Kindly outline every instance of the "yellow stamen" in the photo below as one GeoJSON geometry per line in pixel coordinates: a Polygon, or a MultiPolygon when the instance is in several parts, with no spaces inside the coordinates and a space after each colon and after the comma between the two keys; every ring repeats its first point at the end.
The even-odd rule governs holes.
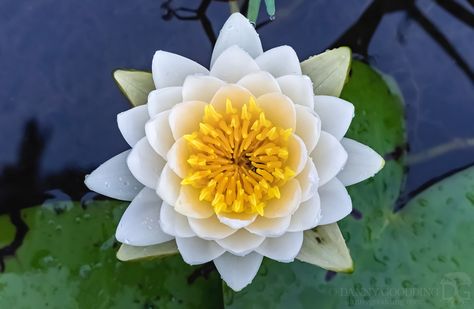
{"type": "Polygon", "coordinates": [[[292,133],[292,129],[275,126],[258,105],[253,97],[239,109],[229,98],[225,102],[225,112],[219,113],[211,104],[205,105],[203,118],[199,125],[199,130],[184,136],[189,146],[190,155],[187,161],[190,167],[188,176],[181,181],[182,185],[190,185],[200,190],[199,200],[210,202],[216,214],[255,214],[264,215],[265,207],[269,200],[280,198],[280,187],[293,177],[295,173],[288,165],[288,138],[292,133]]]}

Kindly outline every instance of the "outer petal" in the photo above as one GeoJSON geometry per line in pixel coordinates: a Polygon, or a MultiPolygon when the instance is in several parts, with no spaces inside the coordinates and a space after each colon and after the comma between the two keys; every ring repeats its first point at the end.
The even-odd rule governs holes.
{"type": "Polygon", "coordinates": [[[291,134],[288,140],[288,149],[289,153],[287,161],[287,165],[295,172],[295,176],[301,173],[305,166],[308,158],[308,155],[305,144],[301,138],[294,134],[291,134]]]}
{"type": "Polygon", "coordinates": [[[148,97],[148,104],[147,102],[149,116],[152,118],[156,115],[162,112],[170,109],[177,104],[183,102],[182,93],[182,87],[166,87],[168,88],[163,88],[156,90],[151,91],[148,97]]]}
{"type": "Polygon", "coordinates": [[[269,120],[275,125],[285,129],[291,128],[294,131],[296,127],[296,115],[295,106],[291,100],[287,97],[279,93],[270,93],[261,96],[257,98],[257,105],[265,111],[265,117],[269,120]]]}
{"type": "Polygon", "coordinates": [[[312,83],[310,78],[304,75],[286,75],[278,78],[277,80],[280,86],[282,93],[288,96],[294,103],[306,106],[313,109],[314,105],[314,95],[313,90],[312,83]]]}
{"type": "Polygon", "coordinates": [[[120,242],[134,246],[147,246],[157,244],[171,240],[174,236],[164,233],[160,226],[160,210],[162,202],[153,190],[144,187],[127,208],[121,219],[116,231],[116,239],[120,242]]]}
{"type": "Polygon", "coordinates": [[[181,186],[181,178],[174,173],[169,166],[169,164],[166,164],[163,169],[159,179],[156,193],[166,202],[171,205],[175,205],[177,198],[178,198],[181,186]]]}
{"type": "Polygon", "coordinates": [[[240,229],[231,235],[227,237],[222,239],[216,240],[217,243],[227,251],[233,254],[237,255],[242,256],[246,255],[252,251],[256,248],[264,241],[265,237],[261,236],[251,233],[244,229],[240,229]]]}
{"type": "Polygon", "coordinates": [[[254,98],[250,91],[243,87],[238,85],[226,85],[219,89],[214,96],[211,101],[211,105],[215,108],[218,113],[224,113],[226,109],[226,100],[229,99],[231,100],[233,107],[240,109],[244,104],[249,102],[250,98],[252,97],[254,98]]]}
{"type": "Polygon", "coordinates": [[[237,84],[244,87],[250,91],[256,98],[267,93],[271,93],[276,92],[280,93],[281,91],[279,86],[276,80],[270,73],[263,71],[259,71],[257,72],[248,74],[239,80],[237,84]]]}
{"type": "Polygon", "coordinates": [[[210,204],[204,201],[199,201],[199,190],[192,187],[188,185],[181,186],[179,195],[175,205],[175,210],[185,216],[193,218],[202,219],[208,218],[214,214],[214,210],[210,204]]]}
{"type": "Polygon", "coordinates": [[[237,46],[234,45],[225,50],[217,59],[211,68],[210,74],[218,78],[227,82],[234,83],[246,75],[255,72],[259,71],[259,67],[251,56],[246,52],[237,46]]]}
{"type": "Polygon", "coordinates": [[[229,253],[226,253],[213,261],[222,278],[226,283],[230,287],[235,291],[239,291],[251,283],[253,279],[256,275],[261,264],[263,256],[254,252],[242,257],[236,256],[229,253]]]}
{"type": "Polygon", "coordinates": [[[159,176],[165,164],[165,162],[153,149],[150,145],[146,137],[144,137],[134,146],[127,159],[127,164],[130,171],[136,179],[144,185],[150,188],[155,189],[157,185],[159,176]]]}
{"type": "Polygon", "coordinates": [[[348,186],[357,183],[375,175],[379,171],[383,168],[385,162],[383,158],[371,148],[352,139],[344,138],[340,141],[342,145],[348,153],[348,159],[344,168],[337,176],[345,186],[348,186]]]}
{"type": "Polygon", "coordinates": [[[324,225],[333,223],[338,221],[342,219],[352,212],[352,204],[351,199],[346,189],[342,183],[336,178],[334,178],[329,182],[325,185],[319,188],[319,193],[321,201],[321,219],[318,225],[324,225]]]}
{"type": "Polygon", "coordinates": [[[291,216],[289,215],[284,217],[274,218],[268,218],[259,216],[253,223],[245,228],[252,233],[263,236],[268,237],[275,237],[280,236],[287,231],[290,224],[291,216]]]}
{"type": "Polygon", "coordinates": [[[321,186],[325,184],[337,175],[342,169],[346,163],[348,155],[344,148],[336,138],[330,134],[323,131],[322,130],[320,138],[316,147],[311,156],[318,172],[320,179],[319,185],[321,186]]]}
{"type": "Polygon", "coordinates": [[[330,96],[322,96],[314,96],[315,107],[314,108],[317,114],[320,116],[322,124],[322,129],[334,136],[340,141],[346,133],[354,116],[354,107],[351,103],[336,97],[330,96]]]}
{"type": "Polygon", "coordinates": [[[196,101],[210,102],[210,101],[217,91],[220,88],[226,84],[225,82],[215,77],[208,75],[190,75],[185,79],[182,91],[183,101],[196,101]]]}
{"type": "Polygon", "coordinates": [[[205,239],[210,240],[222,239],[227,237],[237,231],[231,228],[224,224],[220,222],[218,218],[215,215],[205,219],[200,219],[188,218],[192,230],[201,238],[205,239]]]}
{"type": "Polygon", "coordinates": [[[149,119],[146,105],[141,105],[120,113],[117,116],[117,121],[119,129],[127,143],[132,147],[142,138],[146,135],[144,129],[145,124],[149,119]]]}
{"type": "Polygon", "coordinates": [[[101,165],[85,178],[85,185],[91,190],[103,195],[120,200],[131,201],[143,187],[143,185],[135,179],[135,177],[131,174],[126,162],[128,156],[131,151],[130,149],[113,157],[101,165]]]}
{"type": "Polygon", "coordinates": [[[284,217],[290,215],[294,213],[298,207],[301,201],[301,189],[297,180],[295,179],[290,179],[285,185],[280,188],[280,199],[273,199],[268,201],[266,206],[264,209],[264,217],[269,218],[277,218],[284,217]]]}
{"type": "Polygon", "coordinates": [[[172,206],[165,202],[163,202],[161,207],[160,218],[160,226],[164,232],[177,237],[192,237],[196,235],[190,227],[188,221],[186,217],[176,212],[172,206]]]}
{"type": "Polygon", "coordinates": [[[181,178],[184,179],[188,175],[189,167],[187,160],[189,157],[189,151],[187,141],[183,138],[179,138],[173,145],[167,155],[167,163],[172,171],[181,178]]]}
{"type": "Polygon", "coordinates": [[[286,233],[279,237],[271,238],[266,238],[264,242],[256,249],[256,253],[257,252],[271,259],[281,262],[287,263],[292,262],[299,252],[301,248],[303,241],[303,233],[301,230],[300,232],[290,233],[286,233]]]}
{"type": "Polygon", "coordinates": [[[263,51],[260,39],[255,29],[248,20],[248,19],[239,13],[235,13],[230,16],[224,25],[221,30],[213,51],[211,61],[211,67],[212,67],[217,58],[228,48],[234,45],[238,46],[254,58],[260,55],[263,51]]]}
{"type": "Polygon", "coordinates": [[[157,89],[174,86],[181,86],[188,75],[199,73],[208,74],[209,72],[205,67],[189,59],[179,55],[163,51],[157,51],[153,57],[152,66],[152,70],[153,80],[157,89]]]}
{"type": "Polygon", "coordinates": [[[286,46],[281,46],[268,50],[258,57],[255,60],[261,69],[270,73],[274,76],[278,77],[286,75],[301,75],[302,73],[300,63],[297,55],[293,48],[286,46]]]}
{"type": "Polygon", "coordinates": [[[191,265],[196,265],[206,263],[217,258],[223,254],[225,250],[213,241],[209,241],[197,237],[185,238],[176,237],[176,242],[180,253],[182,257],[185,262],[191,265]]]}
{"type": "Polygon", "coordinates": [[[303,170],[296,178],[300,185],[302,192],[302,202],[306,201],[312,197],[317,191],[319,184],[319,177],[316,168],[312,159],[308,159],[305,166],[303,170]]]}
{"type": "Polygon", "coordinates": [[[307,201],[302,203],[298,208],[291,218],[291,223],[288,229],[289,232],[305,231],[306,230],[311,229],[317,226],[319,221],[321,217],[321,206],[319,194],[317,192],[307,201]]]}
{"type": "Polygon", "coordinates": [[[169,123],[174,139],[177,140],[181,137],[186,134],[190,134],[195,131],[199,129],[199,124],[203,116],[206,103],[199,101],[190,101],[186,102],[180,103],[173,107],[169,116],[169,123]]]}
{"type": "Polygon", "coordinates": [[[174,143],[175,141],[173,137],[169,123],[169,116],[172,111],[168,110],[158,114],[152,119],[147,122],[145,126],[145,131],[148,141],[152,147],[161,157],[165,159],[168,152],[174,143]]]}
{"type": "Polygon", "coordinates": [[[321,131],[321,122],[319,118],[310,108],[300,105],[295,105],[296,113],[296,133],[304,142],[306,146],[308,153],[311,153],[314,149],[318,141],[321,131]]]}

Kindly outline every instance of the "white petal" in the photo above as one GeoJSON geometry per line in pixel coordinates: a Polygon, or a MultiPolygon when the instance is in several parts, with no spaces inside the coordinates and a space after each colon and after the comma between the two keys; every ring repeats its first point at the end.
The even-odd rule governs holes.
{"type": "Polygon", "coordinates": [[[334,136],[340,141],[346,133],[354,116],[354,107],[351,103],[337,97],[320,95],[314,97],[315,104],[314,108],[321,120],[322,129],[334,136]]]}
{"type": "Polygon", "coordinates": [[[307,201],[302,203],[298,208],[291,218],[291,223],[288,229],[288,231],[292,232],[303,231],[316,227],[321,217],[321,206],[319,194],[317,192],[307,201]]]}
{"type": "Polygon", "coordinates": [[[132,201],[124,213],[116,230],[116,239],[120,242],[134,246],[147,246],[162,243],[170,240],[174,238],[173,236],[166,233],[160,228],[160,210],[162,202],[161,200],[154,191],[148,188],[144,188],[132,201]]]}
{"type": "Polygon", "coordinates": [[[256,220],[257,216],[256,214],[218,214],[217,216],[220,222],[228,226],[233,229],[238,229],[243,228],[249,225],[256,220]]]}
{"type": "Polygon", "coordinates": [[[198,237],[184,238],[177,237],[176,242],[180,253],[182,257],[185,262],[191,265],[196,265],[206,263],[217,258],[223,254],[225,250],[213,241],[204,240],[198,237]]]}
{"type": "Polygon", "coordinates": [[[313,109],[314,105],[314,97],[311,79],[304,75],[286,75],[278,78],[277,80],[280,86],[282,93],[289,97],[295,104],[299,104],[313,109]]]}
{"type": "Polygon", "coordinates": [[[325,184],[337,175],[341,171],[344,166],[346,162],[348,157],[347,153],[344,148],[336,138],[330,134],[322,131],[317,145],[315,149],[310,155],[312,158],[317,170],[320,179],[319,184],[321,186],[325,184]]]}
{"type": "Polygon", "coordinates": [[[276,80],[270,73],[262,71],[257,72],[248,74],[239,80],[237,84],[244,87],[250,91],[256,98],[267,93],[271,93],[276,92],[280,93],[281,91],[279,86],[276,80]]]}
{"type": "Polygon", "coordinates": [[[192,230],[201,238],[209,240],[213,240],[220,239],[227,237],[234,233],[236,230],[231,228],[224,224],[220,222],[218,218],[215,215],[205,219],[200,219],[188,218],[192,230]]]}
{"type": "Polygon", "coordinates": [[[246,255],[252,251],[260,245],[264,241],[265,237],[261,236],[251,233],[244,229],[241,229],[226,238],[215,241],[227,251],[233,254],[241,256],[246,255]]]}
{"type": "Polygon", "coordinates": [[[180,103],[173,107],[169,116],[169,123],[174,139],[177,140],[184,135],[190,134],[199,129],[199,124],[203,116],[206,103],[199,101],[190,101],[186,102],[180,103]]]}
{"type": "Polygon", "coordinates": [[[308,159],[304,168],[300,174],[296,178],[300,184],[302,192],[302,202],[306,201],[312,197],[316,193],[319,186],[319,177],[316,168],[312,159],[308,159]]]}
{"type": "Polygon", "coordinates": [[[132,147],[142,138],[146,135],[144,129],[145,124],[149,119],[149,117],[146,105],[141,105],[120,113],[117,116],[117,121],[119,129],[122,135],[128,144],[132,147]]]}
{"type": "Polygon", "coordinates": [[[134,178],[127,166],[126,160],[131,150],[128,150],[113,157],[102,164],[89,175],[86,176],[85,181],[85,185],[91,190],[103,195],[116,199],[130,201],[138,194],[143,187],[143,185],[134,178]]]}
{"type": "Polygon", "coordinates": [[[179,55],[163,51],[157,51],[153,57],[152,66],[152,70],[153,80],[157,89],[174,86],[181,86],[188,75],[199,73],[205,74],[209,72],[208,70],[201,65],[189,59],[179,55]]]}
{"type": "Polygon", "coordinates": [[[244,50],[254,58],[260,55],[263,51],[260,39],[252,24],[244,16],[239,13],[236,13],[231,15],[225,23],[221,30],[213,51],[211,61],[211,67],[212,67],[217,58],[227,49],[235,44],[244,50]]]}
{"type": "Polygon", "coordinates": [[[169,164],[166,164],[163,169],[158,182],[157,190],[157,194],[166,202],[171,205],[175,205],[177,198],[178,198],[181,186],[181,178],[174,173],[169,166],[169,164]]]}
{"type": "Polygon", "coordinates": [[[308,153],[311,153],[314,149],[318,141],[321,131],[321,122],[318,116],[309,108],[305,106],[299,105],[295,105],[296,113],[296,133],[304,142],[306,146],[308,153]]]}
{"type": "Polygon", "coordinates": [[[284,95],[280,93],[268,93],[257,98],[256,102],[259,107],[263,109],[265,113],[265,117],[273,123],[273,125],[286,129],[290,128],[294,131],[296,127],[296,116],[295,105],[289,98],[284,95]]]}
{"type": "Polygon", "coordinates": [[[334,178],[329,182],[325,185],[319,188],[319,192],[321,204],[321,219],[318,225],[324,225],[333,223],[338,221],[342,219],[351,213],[352,209],[352,204],[351,199],[346,189],[342,183],[336,178],[334,178]]]}
{"type": "Polygon", "coordinates": [[[278,77],[286,75],[301,75],[302,73],[300,63],[297,55],[293,48],[289,46],[280,46],[266,51],[255,60],[261,69],[270,73],[275,77],[278,77]]]}
{"type": "Polygon", "coordinates": [[[176,212],[172,206],[165,202],[163,202],[161,207],[160,218],[160,226],[164,232],[174,236],[183,238],[197,236],[194,232],[190,227],[188,221],[186,217],[176,212]]]}
{"type": "Polygon", "coordinates": [[[348,153],[348,160],[342,171],[337,175],[338,179],[346,186],[354,184],[374,176],[379,171],[383,168],[385,162],[383,158],[371,148],[352,139],[344,138],[340,141],[342,145],[348,153]]]}
{"type": "Polygon", "coordinates": [[[220,88],[226,84],[225,82],[213,76],[207,75],[189,75],[184,82],[182,91],[183,95],[183,102],[188,101],[197,101],[210,102],[210,101],[217,91],[220,88]]]}
{"type": "Polygon", "coordinates": [[[268,201],[264,209],[264,217],[269,218],[285,217],[294,213],[298,207],[301,201],[301,189],[297,180],[293,178],[280,188],[280,199],[275,198],[268,201]]]}
{"type": "Polygon", "coordinates": [[[145,128],[146,136],[149,142],[152,147],[161,157],[165,159],[168,152],[174,143],[175,141],[173,137],[169,123],[169,116],[172,111],[168,110],[158,114],[146,123],[145,128]]]}
{"type": "Polygon", "coordinates": [[[188,185],[181,186],[179,195],[175,205],[175,210],[185,216],[193,218],[201,219],[208,218],[214,214],[214,210],[210,203],[204,201],[200,201],[199,198],[200,191],[188,185]]]}
{"type": "Polygon", "coordinates": [[[268,218],[259,216],[253,223],[245,228],[252,233],[263,236],[268,237],[276,237],[281,235],[286,232],[290,224],[291,216],[289,215],[284,217],[276,218],[268,218]]]}
{"type": "Polygon", "coordinates": [[[226,109],[226,102],[228,98],[231,101],[234,108],[241,109],[244,104],[248,103],[251,97],[255,99],[249,90],[239,85],[232,84],[221,87],[214,96],[211,101],[211,105],[215,108],[217,112],[221,113],[225,113],[226,109]]]}
{"type": "Polygon", "coordinates": [[[239,291],[252,282],[258,271],[262,262],[263,256],[254,252],[242,257],[233,255],[229,253],[226,253],[213,261],[221,277],[226,283],[231,288],[235,291],[239,291]]]}
{"type": "Polygon", "coordinates": [[[177,104],[183,102],[182,93],[182,87],[169,87],[160,89],[151,91],[148,97],[148,104],[147,102],[149,116],[152,118],[156,115],[162,112],[170,109],[177,104]]]}
{"type": "Polygon", "coordinates": [[[190,167],[187,161],[190,155],[187,142],[184,138],[179,138],[173,145],[167,155],[167,163],[172,171],[181,178],[183,179],[188,176],[188,174],[190,171],[190,167]]]}
{"type": "Polygon", "coordinates": [[[286,162],[288,166],[295,172],[295,176],[301,173],[305,166],[308,159],[308,153],[305,145],[303,141],[298,135],[292,134],[288,140],[288,158],[286,162]]]}
{"type": "Polygon", "coordinates": [[[298,254],[301,248],[303,241],[303,232],[296,232],[294,233],[286,233],[279,237],[271,238],[266,238],[264,242],[256,249],[256,253],[257,252],[271,259],[281,262],[287,263],[293,261],[298,254]]]}
{"type": "Polygon", "coordinates": [[[215,62],[211,68],[210,73],[213,76],[230,83],[234,83],[246,75],[250,74],[250,73],[259,71],[259,68],[252,57],[246,52],[237,46],[234,45],[223,52],[215,62]]]}
{"type": "Polygon", "coordinates": [[[150,188],[155,189],[157,185],[159,177],[164,166],[165,162],[153,149],[150,145],[146,137],[137,142],[131,151],[127,159],[127,164],[130,171],[136,179],[144,185],[150,188]]]}

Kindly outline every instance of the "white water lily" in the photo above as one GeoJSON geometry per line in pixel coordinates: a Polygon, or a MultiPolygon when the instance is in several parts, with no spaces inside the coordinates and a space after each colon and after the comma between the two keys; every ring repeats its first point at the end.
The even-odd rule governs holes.
{"type": "Polygon", "coordinates": [[[174,241],[184,261],[192,265],[213,261],[223,280],[234,290],[241,290],[255,277],[264,256],[282,262],[292,262],[302,249],[304,231],[341,220],[352,211],[352,203],[345,187],[370,177],[380,170],[384,161],[376,152],[361,143],[344,137],[354,115],[354,105],[334,96],[314,96],[312,80],[303,74],[297,55],[291,47],[281,46],[263,52],[259,37],[246,18],[236,12],[229,18],[221,31],[212,55],[210,70],[191,60],[172,53],[157,51],[153,58],[152,73],[156,89],[149,94],[147,104],[130,109],[117,116],[119,129],[132,149],[119,154],[103,164],[87,177],[85,183],[90,189],[107,196],[131,202],[120,222],[116,232],[117,240],[130,246],[143,247],[174,241]]]}

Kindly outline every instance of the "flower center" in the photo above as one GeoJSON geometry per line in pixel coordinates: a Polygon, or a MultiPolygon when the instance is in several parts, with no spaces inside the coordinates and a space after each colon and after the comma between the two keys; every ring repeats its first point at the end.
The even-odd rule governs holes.
{"type": "Polygon", "coordinates": [[[268,201],[275,198],[280,199],[280,187],[293,176],[294,172],[285,164],[288,158],[288,152],[287,143],[293,129],[284,129],[273,125],[271,121],[266,119],[264,111],[257,106],[254,99],[250,98],[249,102],[244,104],[240,109],[234,107],[230,99],[226,100],[225,113],[218,113],[211,104],[206,105],[203,118],[199,125],[199,129],[191,134],[184,136],[190,147],[190,155],[187,162],[191,168],[189,176],[182,180],[181,185],[191,185],[200,190],[199,200],[210,202],[216,214],[264,214],[264,209],[268,201]]]}

